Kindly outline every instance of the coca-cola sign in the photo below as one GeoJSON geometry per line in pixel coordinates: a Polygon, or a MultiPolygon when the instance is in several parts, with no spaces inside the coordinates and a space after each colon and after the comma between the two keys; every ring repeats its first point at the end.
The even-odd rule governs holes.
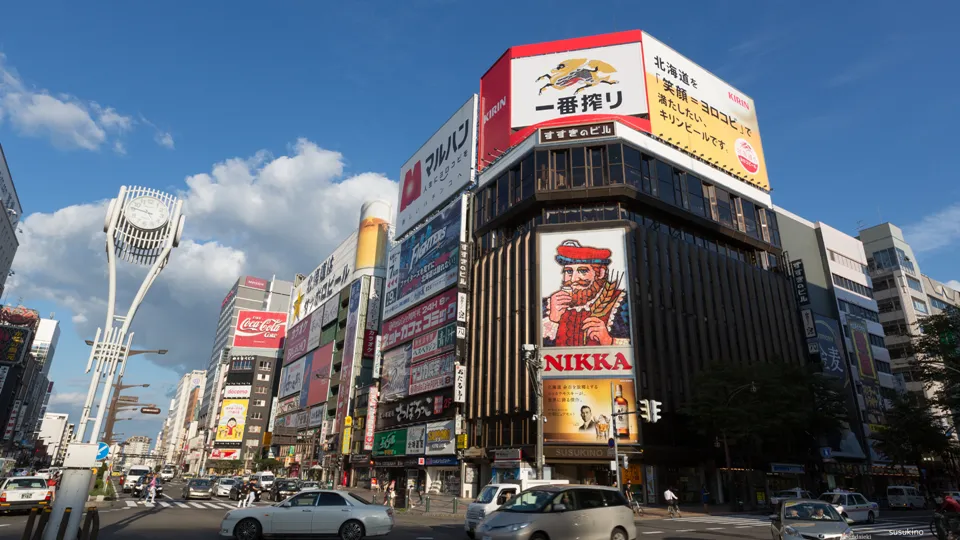
{"type": "Polygon", "coordinates": [[[266,349],[281,349],[284,340],[287,321],[287,313],[279,312],[239,310],[233,345],[235,347],[266,349]]]}

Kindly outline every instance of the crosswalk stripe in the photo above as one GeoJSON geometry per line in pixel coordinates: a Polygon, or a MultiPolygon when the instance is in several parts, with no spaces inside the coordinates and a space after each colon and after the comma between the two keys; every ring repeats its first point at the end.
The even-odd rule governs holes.
{"type": "Polygon", "coordinates": [[[128,500],[126,502],[127,507],[136,507],[137,505],[138,504],[134,501],[128,500]]]}
{"type": "Polygon", "coordinates": [[[189,509],[190,508],[187,504],[179,502],[176,502],[175,505],[181,508],[185,508],[189,509]]]}
{"type": "Polygon", "coordinates": [[[195,508],[204,509],[206,508],[199,503],[187,503],[191,506],[195,508]]]}
{"type": "Polygon", "coordinates": [[[220,509],[220,507],[213,503],[203,503],[208,507],[214,509],[220,509]]]}
{"type": "Polygon", "coordinates": [[[169,503],[163,502],[161,502],[159,503],[161,507],[167,508],[171,506],[169,503]]]}
{"type": "Polygon", "coordinates": [[[229,510],[234,508],[234,506],[226,503],[219,503],[220,507],[224,509],[228,509],[229,510]]]}

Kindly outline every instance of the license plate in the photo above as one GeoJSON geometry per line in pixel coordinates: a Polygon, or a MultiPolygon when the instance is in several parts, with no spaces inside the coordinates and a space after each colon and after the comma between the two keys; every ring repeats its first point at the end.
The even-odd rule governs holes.
{"type": "Polygon", "coordinates": [[[23,494],[21,495],[21,499],[28,499],[32,498],[32,494],[28,494],[23,494]]]}

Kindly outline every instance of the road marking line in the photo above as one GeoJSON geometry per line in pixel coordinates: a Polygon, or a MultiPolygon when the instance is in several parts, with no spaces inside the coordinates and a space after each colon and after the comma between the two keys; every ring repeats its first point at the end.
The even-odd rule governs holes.
{"type": "Polygon", "coordinates": [[[0,524],[0,527],[5,527],[10,526],[10,524],[0,524]]]}
{"type": "Polygon", "coordinates": [[[126,502],[127,507],[136,507],[137,505],[138,504],[134,501],[128,500],[126,502]]]}
{"type": "Polygon", "coordinates": [[[641,534],[647,535],[650,534],[661,534],[664,532],[662,531],[650,531],[646,532],[642,532],[641,534]]]}
{"type": "Polygon", "coordinates": [[[203,503],[208,507],[214,509],[222,509],[214,503],[203,503]]]}
{"type": "Polygon", "coordinates": [[[195,508],[202,509],[207,509],[199,503],[187,503],[191,506],[195,508]]]}
{"type": "Polygon", "coordinates": [[[741,529],[750,528],[754,526],[737,526],[736,529],[741,529]]]}
{"type": "Polygon", "coordinates": [[[171,506],[170,503],[162,502],[160,502],[159,505],[164,508],[167,508],[171,506]]]}
{"type": "Polygon", "coordinates": [[[186,504],[179,502],[174,503],[180,508],[185,508],[189,509],[191,507],[186,504]]]}
{"type": "Polygon", "coordinates": [[[721,530],[726,528],[724,527],[715,527],[711,528],[706,528],[706,530],[721,530]]]}
{"type": "Polygon", "coordinates": [[[691,532],[695,530],[693,529],[685,529],[681,530],[676,530],[673,532],[691,532]]]}
{"type": "Polygon", "coordinates": [[[226,509],[230,510],[235,508],[234,506],[226,503],[219,503],[220,508],[226,509]]]}

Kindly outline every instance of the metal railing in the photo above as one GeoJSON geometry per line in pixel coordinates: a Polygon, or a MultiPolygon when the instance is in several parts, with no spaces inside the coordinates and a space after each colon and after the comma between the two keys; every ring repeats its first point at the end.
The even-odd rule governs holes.
{"type": "MultiPolygon", "coordinates": [[[[35,507],[31,509],[23,532],[20,540],[42,540],[46,528],[50,520],[52,508],[48,506],[43,508],[35,507]]],[[[77,540],[97,540],[99,535],[100,527],[99,513],[97,507],[93,506],[87,508],[77,540]]],[[[56,540],[64,540],[72,508],[66,507],[56,536],[56,540]]]]}

